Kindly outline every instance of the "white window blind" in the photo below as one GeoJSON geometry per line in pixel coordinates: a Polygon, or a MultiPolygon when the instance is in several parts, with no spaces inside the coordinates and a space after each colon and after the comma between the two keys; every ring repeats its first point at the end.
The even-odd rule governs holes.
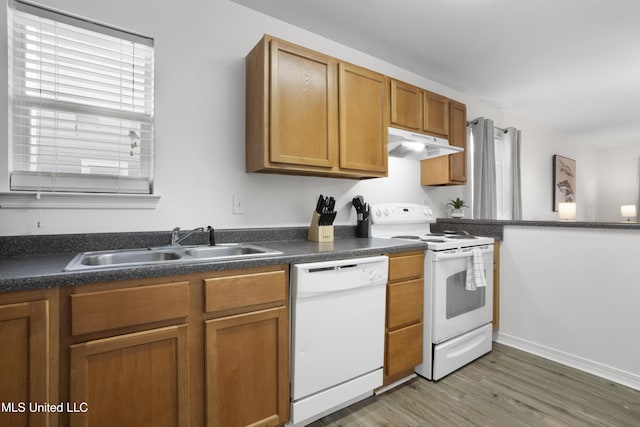
{"type": "Polygon", "coordinates": [[[56,191],[152,194],[153,170],[154,56],[152,39],[137,35],[14,0],[10,9],[9,32],[10,160],[11,190],[56,191]]]}

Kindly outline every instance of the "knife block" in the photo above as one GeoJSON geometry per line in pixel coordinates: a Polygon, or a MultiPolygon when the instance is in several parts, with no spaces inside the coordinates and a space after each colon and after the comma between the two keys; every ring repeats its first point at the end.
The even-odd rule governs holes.
{"type": "Polygon", "coordinates": [[[332,242],[334,239],[334,229],[333,225],[320,226],[318,223],[321,216],[314,210],[308,234],[308,240],[318,242],[332,242]]]}
{"type": "Polygon", "coordinates": [[[370,227],[369,219],[367,218],[368,219],[357,220],[356,235],[356,237],[363,238],[367,238],[369,237],[369,233],[370,227]]]}

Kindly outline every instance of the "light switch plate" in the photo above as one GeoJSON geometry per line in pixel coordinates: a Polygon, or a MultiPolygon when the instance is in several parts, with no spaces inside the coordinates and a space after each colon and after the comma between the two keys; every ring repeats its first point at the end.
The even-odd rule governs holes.
{"type": "Polygon", "coordinates": [[[241,215],[246,214],[246,196],[242,194],[234,194],[233,197],[233,214],[237,215],[241,215]]]}

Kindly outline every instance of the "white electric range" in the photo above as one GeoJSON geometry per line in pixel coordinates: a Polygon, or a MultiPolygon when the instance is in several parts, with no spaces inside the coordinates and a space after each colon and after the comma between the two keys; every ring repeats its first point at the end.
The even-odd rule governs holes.
{"type": "Polygon", "coordinates": [[[427,243],[425,254],[425,269],[423,363],[416,368],[416,373],[428,379],[437,380],[492,350],[493,284],[493,238],[469,235],[464,233],[430,233],[430,226],[435,220],[430,207],[409,203],[385,203],[371,206],[371,237],[419,240],[427,243]]]}
{"type": "Polygon", "coordinates": [[[494,239],[489,237],[473,236],[463,233],[450,232],[442,233],[431,233],[429,224],[435,222],[432,210],[427,206],[409,203],[387,203],[383,204],[372,205],[371,212],[371,237],[413,240],[420,240],[426,242],[429,250],[439,251],[465,248],[490,244],[494,244],[494,239]]]}

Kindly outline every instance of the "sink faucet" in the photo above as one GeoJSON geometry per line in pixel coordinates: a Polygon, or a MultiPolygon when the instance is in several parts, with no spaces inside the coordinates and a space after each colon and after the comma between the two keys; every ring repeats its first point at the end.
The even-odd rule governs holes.
{"type": "Polygon", "coordinates": [[[180,236],[180,227],[175,227],[171,232],[171,246],[176,246],[180,245],[180,243],[188,237],[195,232],[200,231],[204,231],[204,227],[199,227],[194,229],[190,231],[185,235],[181,237],[180,236]]]}

